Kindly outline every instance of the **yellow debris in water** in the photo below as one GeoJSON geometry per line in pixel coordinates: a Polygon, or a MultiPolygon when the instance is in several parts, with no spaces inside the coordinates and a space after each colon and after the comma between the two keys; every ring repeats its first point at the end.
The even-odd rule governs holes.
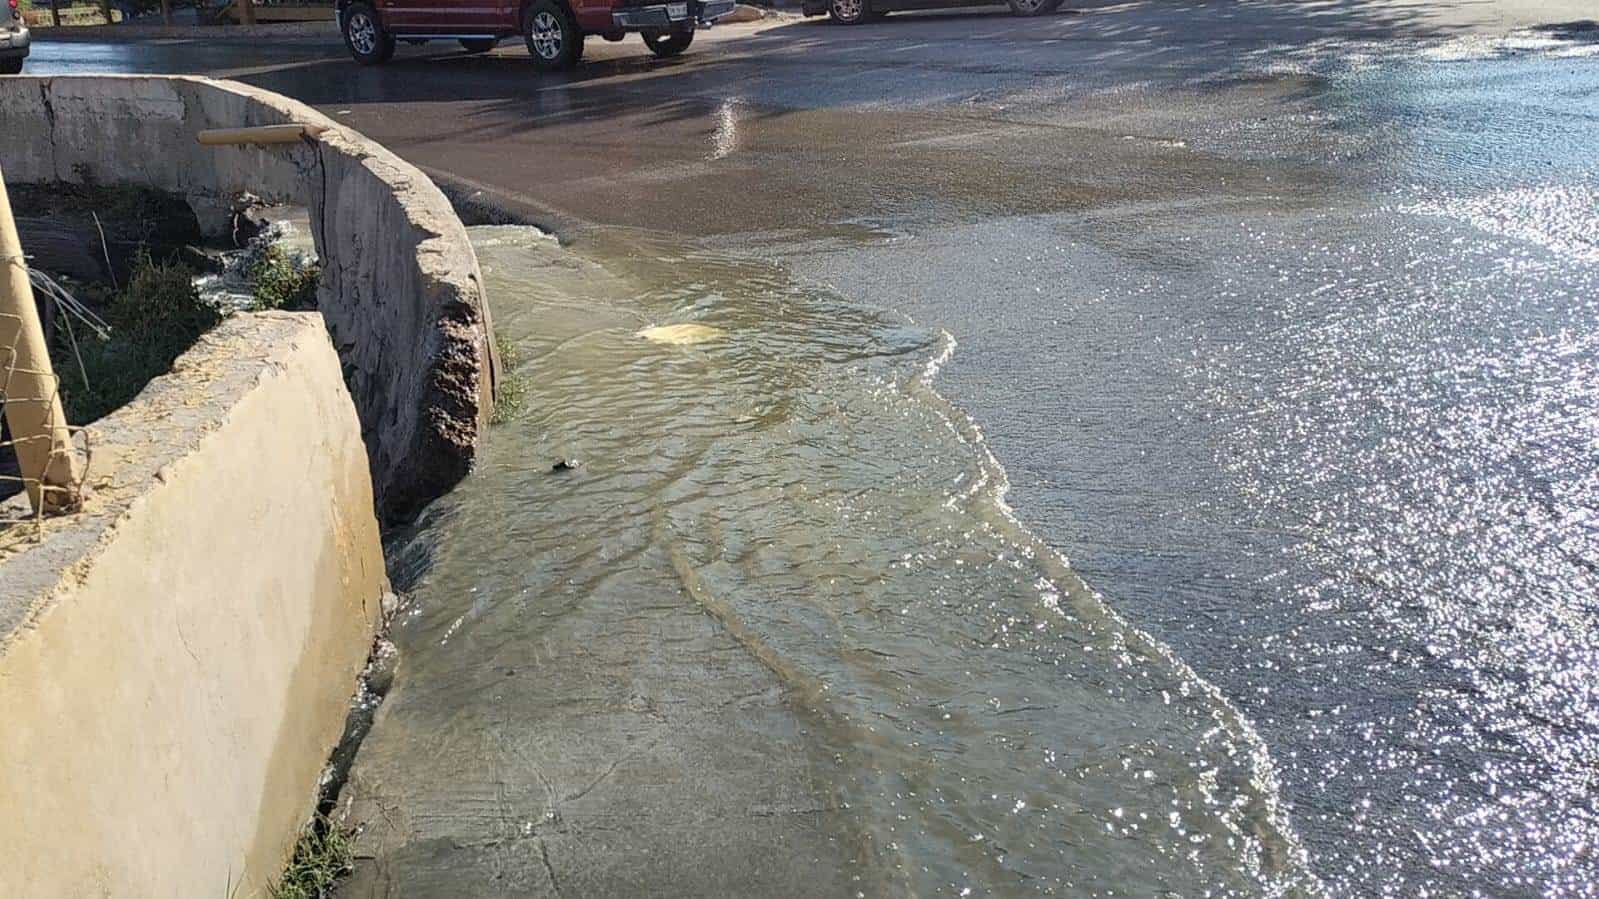
{"type": "Polygon", "coordinates": [[[725,333],[722,329],[700,324],[686,323],[651,327],[637,332],[637,336],[654,342],[683,345],[699,343],[719,338],[725,333]]]}

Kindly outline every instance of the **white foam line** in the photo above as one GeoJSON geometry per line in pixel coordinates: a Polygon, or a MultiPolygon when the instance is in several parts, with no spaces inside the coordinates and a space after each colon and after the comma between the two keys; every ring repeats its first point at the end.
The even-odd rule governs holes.
{"type": "MultiPolygon", "coordinates": [[[[1276,877],[1266,875],[1257,856],[1246,853],[1245,867],[1261,882],[1269,884],[1267,896],[1280,897],[1299,891],[1315,896],[1327,896],[1326,887],[1312,870],[1308,853],[1282,807],[1281,786],[1268,747],[1248,717],[1219,688],[1197,673],[1168,645],[1130,623],[1072,569],[1068,558],[1025,526],[1007,501],[1010,484],[1006,469],[989,447],[978,423],[937,391],[933,381],[952,356],[958,342],[946,331],[942,331],[939,351],[926,363],[922,375],[911,382],[957,437],[977,451],[982,474],[959,498],[953,497],[945,506],[952,508],[957,501],[986,498],[1018,548],[1040,561],[1056,587],[1069,594],[1075,584],[1103,617],[1134,643],[1169,666],[1181,682],[1195,686],[1211,702],[1215,721],[1228,735],[1247,748],[1252,785],[1262,804],[1261,814],[1280,842],[1289,874],[1276,877]]],[[[1258,844],[1256,836],[1240,829],[1228,815],[1221,818],[1246,846],[1258,844]]],[[[1060,617],[1066,616],[1057,603],[1044,601],[1042,605],[1060,617]]]]}

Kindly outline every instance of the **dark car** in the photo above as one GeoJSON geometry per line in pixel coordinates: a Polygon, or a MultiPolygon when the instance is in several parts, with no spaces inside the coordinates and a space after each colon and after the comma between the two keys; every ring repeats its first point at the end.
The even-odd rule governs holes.
{"type": "Polygon", "coordinates": [[[735,0],[492,0],[337,0],[337,17],[349,51],[363,65],[382,64],[392,56],[396,41],[423,43],[432,40],[454,40],[469,52],[488,52],[502,39],[520,36],[525,42],[536,67],[546,70],[565,69],[580,60],[585,36],[599,36],[610,41],[621,41],[629,33],[639,33],[650,51],[661,57],[673,56],[688,48],[696,30],[733,11],[735,0]]]}
{"type": "MultiPolygon", "coordinates": [[[[996,0],[804,0],[802,9],[806,16],[827,15],[836,23],[850,25],[866,22],[892,11],[941,9],[993,5],[996,0]]],[[[1059,8],[1063,0],[1007,0],[1013,14],[1020,16],[1036,16],[1052,12],[1059,8]]]]}
{"type": "Polygon", "coordinates": [[[6,0],[5,6],[0,6],[0,74],[17,74],[22,71],[24,59],[28,56],[30,47],[30,33],[24,22],[19,9],[18,0],[6,0]]]}

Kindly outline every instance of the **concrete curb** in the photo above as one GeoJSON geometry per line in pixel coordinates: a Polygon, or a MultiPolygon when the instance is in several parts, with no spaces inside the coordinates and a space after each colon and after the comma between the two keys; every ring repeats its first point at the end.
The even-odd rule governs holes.
{"type": "Polygon", "coordinates": [[[296,101],[244,84],[187,76],[17,77],[0,79],[0,153],[12,181],[43,183],[83,181],[142,184],[185,195],[205,226],[223,228],[227,209],[240,192],[307,206],[324,273],[318,303],[340,358],[362,424],[380,516],[398,520],[451,488],[469,469],[492,412],[495,375],[490,317],[476,258],[461,222],[443,194],[422,172],[376,143],[296,101]],[[292,123],[316,124],[326,129],[315,143],[257,146],[200,147],[194,137],[201,129],[292,123]]]}
{"type": "Polygon", "coordinates": [[[9,546],[0,566],[0,805],[20,812],[0,820],[0,896],[49,899],[95,896],[265,896],[317,801],[319,776],[343,729],[351,693],[370,649],[388,587],[360,428],[329,338],[314,312],[234,315],[207,335],[131,402],[96,424],[90,494],[83,512],[45,520],[42,539],[9,546]]]}
{"type": "Polygon", "coordinates": [[[732,13],[718,20],[720,24],[738,24],[762,20],[767,17],[768,12],[762,8],[745,4],[738,4],[732,13]]]}

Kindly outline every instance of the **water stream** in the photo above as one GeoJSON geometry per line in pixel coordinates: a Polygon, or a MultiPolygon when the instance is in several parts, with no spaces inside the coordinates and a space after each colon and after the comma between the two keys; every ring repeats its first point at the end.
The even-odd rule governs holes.
{"type": "MultiPolygon", "coordinates": [[[[409,680],[428,695],[400,699],[399,721],[491,702],[474,678],[444,673],[523,664],[535,646],[562,653],[549,639],[628,606],[663,602],[662,593],[690,601],[783,685],[834,801],[850,818],[864,894],[966,895],[998,888],[1048,895],[1301,895],[1316,888],[1276,799],[1273,769],[1260,741],[1227,701],[1169,652],[1115,615],[1049,548],[1018,525],[1005,506],[1006,476],[971,423],[932,389],[938,366],[954,349],[949,335],[791,281],[778,269],[622,231],[586,240],[582,262],[530,229],[486,227],[473,232],[501,328],[522,350],[528,411],[496,432],[479,471],[435,508],[401,555],[421,570],[410,615],[396,629],[409,680]],[[686,343],[647,340],[642,329],[694,323],[686,343]]],[[[702,678],[705,703],[724,701],[713,669],[702,678]]]]}
{"type": "MultiPolygon", "coordinates": [[[[474,229],[500,328],[523,349],[528,413],[495,432],[479,472],[434,508],[399,556],[418,572],[413,609],[395,632],[409,668],[364,756],[381,772],[412,769],[431,816],[435,797],[483,797],[545,848],[551,879],[594,834],[560,824],[593,789],[656,787],[695,761],[657,758],[612,734],[606,708],[695,722],[691,709],[719,707],[740,663],[769,673],[791,713],[712,721],[734,750],[707,760],[706,786],[780,745],[772,767],[801,767],[828,799],[732,808],[762,819],[783,810],[818,816],[820,839],[786,851],[820,872],[843,870],[859,895],[1594,895],[1596,498],[1595,101],[1593,50],[1537,40],[1531,52],[1511,42],[1277,54],[1191,85],[1166,108],[1173,149],[1280,163],[1273,176],[1181,202],[1127,202],[950,224],[740,236],[713,247],[602,228],[567,252],[527,229],[474,229]],[[618,760],[566,790],[543,727],[575,729],[618,760]],[[656,616],[685,608],[732,641],[734,660],[656,616]],[[501,799],[501,783],[557,771],[535,797],[501,799]],[[620,687],[590,688],[600,672],[631,665],[620,687]],[[580,695],[556,709],[550,691],[580,695]]],[[[452,853],[427,849],[427,871],[450,870],[452,853]]],[[[838,894],[822,872],[810,895],[838,894]]]]}

